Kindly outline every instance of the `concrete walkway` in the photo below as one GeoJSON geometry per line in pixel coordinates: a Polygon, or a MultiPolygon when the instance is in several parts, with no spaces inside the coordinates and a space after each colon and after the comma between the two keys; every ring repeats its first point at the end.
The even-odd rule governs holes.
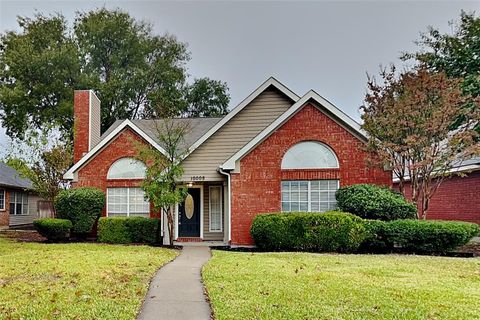
{"type": "Polygon", "coordinates": [[[140,313],[137,319],[142,320],[152,320],[169,319],[173,320],[188,319],[209,320],[211,317],[210,305],[206,302],[203,285],[201,281],[201,268],[204,263],[208,261],[211,255],[209,247],[184,247],[180,255],[172,262],[166,265],[159,270],[152,281],[140,313]]]}

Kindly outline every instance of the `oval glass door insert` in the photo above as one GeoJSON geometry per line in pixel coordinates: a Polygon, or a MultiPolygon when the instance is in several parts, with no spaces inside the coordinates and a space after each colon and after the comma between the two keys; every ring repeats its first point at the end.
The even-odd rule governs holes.
{"type": "Polygon", "coordinates": [[[185,200],[185,213],[187,218],[190,219],[192,218],[194,211],[194,200],[192,196],[193,195],[188,194],[185,200]]]}

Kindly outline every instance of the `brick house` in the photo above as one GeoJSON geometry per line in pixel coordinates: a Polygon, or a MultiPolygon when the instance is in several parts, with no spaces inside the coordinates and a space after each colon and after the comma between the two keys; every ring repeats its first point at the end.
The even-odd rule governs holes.
{"type": "MultiPolygon", "coordinates": [[[[173,119],[179,123],[188,120],[190,129],[182,147],[189,151],[183,160],[184,175],[181,182],[188,186],[188,195],[185,202],[176,207],[174,238],[178,243],[185,241],[214,241],[219,243],[237,245],[253,245],[249,232],[253,218],[258,214],[279,211],[327,211],[335,208],[335,192],[340,186],[363,183],[392,186],[391,172],[380,168],[369,167],[366,163],[367,154],[363,148],[366,138],[359,125],[340,110],[312,90],[300,97],[275,79],[270,77],[223,118],[173,119]]],[[[104,133],[100,135],[100,101],[91,90],[75,91],[74,107],[75,125],[74,148],[74,166],[64,175],[76,186],[94,186],[106,192],[107,204],[103,211],[103,216],[155,216],[139,187],[145,172],[145,165],[133,159],[136,151],[135,143],[148,144],[164,152],[155,129],[162,120],[118,120],[104,133]]],[[[167,228],[163,227],[165,241],[167,228]]]]}
{"type": "MultiPolygon", "coordinates": [[[[427,219],[446,220],[455,220],[471,222],[480,224],[480,157],[476,157],[471,159],[463,161],[455,165],[451,170],[455,174],[444,180],[430,201],[427,219]]],[[[406,197],[411,198],[409,182],[406,183],[406,197]]],[[[394,187],[397,187],[398,180],[394,178],[394,187]]]]}

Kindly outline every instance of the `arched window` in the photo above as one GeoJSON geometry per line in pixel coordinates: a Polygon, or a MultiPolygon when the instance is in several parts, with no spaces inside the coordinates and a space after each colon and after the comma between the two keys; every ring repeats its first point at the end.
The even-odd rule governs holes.
{"type": "Polygon", "coordinates": [[[335,154],[331,149],[331,148],[322,143],[314,141],[308,141],[304,142],[301,142],[295,145],[288,150],[282,159],[281,168],[284,169],[312,169],[335,168],[339,168],[338,160],[335,154]]]}
{"type": "Polygon", "coordinates": [[[109,170],[107,175],[107,179],[141,179],[145,178],[146,172],[146,168],[145,164],[133,158],[121,158],[112,164],[109,170]]]}

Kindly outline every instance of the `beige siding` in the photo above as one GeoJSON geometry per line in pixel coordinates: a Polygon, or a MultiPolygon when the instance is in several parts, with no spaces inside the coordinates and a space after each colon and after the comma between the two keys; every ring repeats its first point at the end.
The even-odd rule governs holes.
{"type": "Polygon", "coordinates": [[[91,126],[90,139],[91,143],[90,145],[90,149],[94,148],[100,141],[101,131],[101,114],[100,101],[96,95],[92,92],[90,92],[91,114],[91,126]]]}
{"type": "Polygon", "coordinates": [[[38,218],[38,203],[39,197],[33,194],[29,194],[28,197],[28,214],[20,215],[9,215],[9,226],[16,226],[23,225],[32,224],[33,220],[37,218],[38,218]]]}
{"type": "MultiPolygon", "coordinates": [[[[207,185],[209,184],[205,184],[204,187],[204,203],[203,201],[204,206],[203,215],[204,213],[203,234],[203,240],[210,241],[223,241],[224,239],[224,225],[222,225],[222,232],[209,232],[209,199],[210,201],[209,194],[209,187],[213,185],[213,184],[207,185]]],[[[224,202],[224,196],[222,193],[222,205],[224,202]]],[[[222,211],[222,222],[224,215],[224,211],[222,211]]],[[[217,184],[217,186],[222,186],[219,184],[217,184]]],[[[223,187],[222,190],[223,192],[223,187]]]]}
{"type": "Polygon", "coordinates": [[[183,162],[184,172],[184,181],[190,180],[192,176],[204,176],[206,181],[219,181],[224,180],[224,176],[220,175],[217,171],[218,167],[246,144],[277,118],[289,108],[294,103],[277,89],[270,87],[262,93],[200,146],[183,162]]]}

